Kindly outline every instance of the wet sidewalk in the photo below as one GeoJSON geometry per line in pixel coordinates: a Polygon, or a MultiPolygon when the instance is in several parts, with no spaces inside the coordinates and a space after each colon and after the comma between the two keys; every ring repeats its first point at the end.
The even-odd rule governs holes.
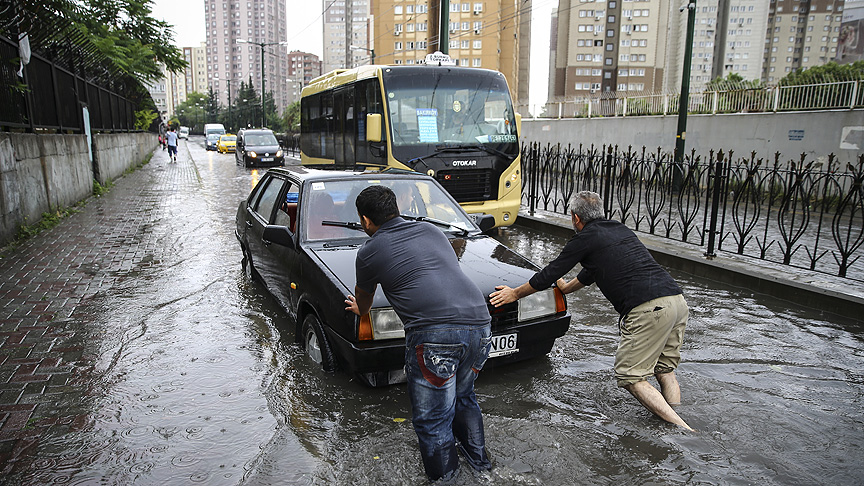
{"type": "Polygon", "coordinates": [[[88,400],[94,381],[94,365],[101,357],[87,354],[93,339],[92,330],[82,324],[82,309],[97,295],[115,287],[136,274],[140,269],[157,264],[164,252],[172,251],[169,245],[159,244],[157,239],[139,237],[158,215],[161,198],[170,196],[171,191],[197,181],[196,171],[182,153],[177,163],[169,162],[166,151],[156,149],[148,165],[117,180],[108,193],[100,197],[91,197],[79,211],[63,220],[56,226],[12,248],[5,248],[0,263],[0,287],[0,477],[11,471],[19,460],[37,447],[44,432],[51,427],[53,435],[63,434],[63,429],[81,428],[88,417],[69,412],[69,405],[88,400]],[[175,165],[172,170],[159,170],[169,164],[175,165]],[[156,184],[155,192],[148,179],[156,184]]]}

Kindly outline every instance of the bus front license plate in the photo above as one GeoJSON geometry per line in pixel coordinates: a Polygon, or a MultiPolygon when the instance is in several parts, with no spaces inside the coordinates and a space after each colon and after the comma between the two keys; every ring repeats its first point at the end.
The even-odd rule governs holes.
{"type": "Polygon", "coordinates": [[[517,346],[518,342],[518,333],[509,334],[496,336],[492,336],[491,345],[489,356],[491,358],[504,356],[513,354],[519,351],[517,346]]]}

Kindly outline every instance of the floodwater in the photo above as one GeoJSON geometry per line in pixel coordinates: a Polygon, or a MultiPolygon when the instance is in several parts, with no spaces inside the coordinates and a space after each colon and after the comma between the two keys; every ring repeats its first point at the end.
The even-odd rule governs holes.
{"type": "MultiPolygon", "coordinates": [[[[204,151],[194,136],[187,145],[192,162],[169,165],[157,160],[132,175],[155,186],[140,198],[153,214],[153,223],[137,238],[162,249],[125,284],[100,293],[74,316],[88,327],[90,338],[81,343],[97,363],[78,378],[92,383],[91,394],[83,400],[59,405],[84,417],[84,425],[43,439],[30,468],[0,479],[3,484],[276,485],[324,485],[427,484],[420,460],[404,385],[370,390],[343,373],[326,374],[315,367],[295,343],[285,312],[240,268],[241,252],[232,232],[237,205],[248,193],[258,173],[235,165],[231,156],[204,151]],[[190,172],[181,183],[163,181],[176,169],[190,172]]],[[[485,370],[476,384],[494,470],[481,476],[464,466],[454,485],[677,484],[851,485],[864,483],[864,343],[861,323],[843,321],[815,310],[674,272],[692,309],[679,371],[683,402],[678,413],[699,432],[689,433],[654,418],[614,382],[611,369],[617,341],[616,314],[595,287],[568,296],[573,319],[568,335],[558,340],[549,357],[485,370]]],[[[497,238],[541,264],[551,259],[565,242],[560,238],[512,227],[499,231],[497,238]]]]}

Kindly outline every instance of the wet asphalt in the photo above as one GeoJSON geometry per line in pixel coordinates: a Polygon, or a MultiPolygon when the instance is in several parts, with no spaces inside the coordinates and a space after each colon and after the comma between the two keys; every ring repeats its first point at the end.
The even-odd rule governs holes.
{"type": "MultiPolygon", "coordinates": [[[[53,228],[2,253],[0,273],[0,484],[425,484],[403,386],[368,389],[341,373],[326,374],[314,367],[294,343],[284,311],[240,268],[241,252],[232,232],[237,205],[255,184],[261,172],[236,166],[231,156],[204,151],[198,138],[182,143],[177,163],[157,149],[150,163],[116,181],[107,194],[95,198],[53,228]]],[[[484,372],[477,386],[495,469],[486,477],[463,470],[456,484],[860,484],[864,471],[856,459],[864,447],[864,344],[860,323],[827,319],[821,312],[676,272],[692,310],[680,378],[685,401],[678,413],[701,432],[688,435],[655,419],[613,384],[610,366],[617,339],[614,312],[595,289],[568,296],[574,323],[547,358],[484,372]]],[[[561,238],[512,227],[495,236],[542,265],[564,244],[561,238]]]]}

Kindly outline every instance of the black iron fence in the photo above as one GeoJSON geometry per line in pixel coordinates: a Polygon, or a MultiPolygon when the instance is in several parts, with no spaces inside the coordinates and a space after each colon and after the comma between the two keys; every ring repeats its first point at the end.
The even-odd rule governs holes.
{"type": "Polygon", "coordinates": [[[679,166],[669,152],[612,148],[534,144],[522,146],[524,182],[522,203],[531,214],[538,210],[568,214],[570,197],[578,191],[589,190],[599,193],[604,201],[606,217],[620,221],[635,230],[703,247],[706,256],[713,257],[721,250],[856,280],[864,281],[864,265],[859,261],[864,235],[864,153],[854,162],[840,162],[831,154],[818,160],[809,160],[803,155],[794,160],[786,160],[778,152],[769,160],[753,153],[746,157],[737,156],[731,151],[711,151],[706,158],[691,152],[679,166]]]}
{"type": "MultiPolygon", "coordinates": [[[[4,61],[0,69],[0,127],[24,129],[30,131],[37,129],[46,129],[64,132],[82,132],[84,127],[83,108],[88,106],[90,127],[94,130],[109,131],[127,131],[135,129],[135,104],[130,100],[89,81],[39,54],[33,53],[21,79],[17,74],[19,65],[4,61]]],[[[0,35],[0,59],[9,60],[18,58],[18,44],[0,35]]]]}

